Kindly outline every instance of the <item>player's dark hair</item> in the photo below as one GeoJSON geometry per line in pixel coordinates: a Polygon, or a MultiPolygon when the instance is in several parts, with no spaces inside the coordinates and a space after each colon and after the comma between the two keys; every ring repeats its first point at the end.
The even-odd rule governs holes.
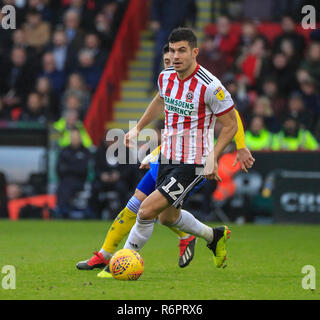
{"type": "Polygon", "coordinates": [[[168,43],[164,45],[162,49],[162,53],[163,55],[169,52],[169,44],[168,43]]]}
{"type": "Polygon", "coordinates": [[[168,39],[169,43],[173,43],[181,41],[187,41],[192,49],[195,48],[197,48],[197,38],[192,29],[183,27],[179,27],[179,28],[174,29],[171,33],[168,39]]]}

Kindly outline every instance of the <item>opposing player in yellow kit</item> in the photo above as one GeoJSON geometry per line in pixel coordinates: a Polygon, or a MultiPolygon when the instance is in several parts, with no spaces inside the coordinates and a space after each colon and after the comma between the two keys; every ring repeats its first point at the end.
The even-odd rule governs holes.
{"type": "MultiPolygon", "coordinates": [[[[158,166],[157,161],[159,153],[159,146],[142,162],[144,165],[149,161],[151,168],[140,182],[133,196],[129,201],[126,207],[122,210],[114,221],[108,232],[103,245],[99,252],[95,252],[95,255],[86,261],[82,261],[77,264],[77,268],[81,270],[90,270],[107,266],[120,241],[129,233],[136,220],[136,215],[139,209],[141,202],[150,194],[155,190],[155,186],[158,166]]],[[[176,233],[180,240],[179,266],[183,268],[189,264],[193,258],[196,239],[193,235],[187,234],[173,227],[169,228],[176,233]]],[[[237,112],[238,130],[235,139],[238,151],[236,161],[240,161],[241,169],[245,171],[253,165],[254,160],[250,152],[245,146],[243,124],[237,112]]],[[[163,57],[165,68],[171,64],[170,54],[168,46],[164,48],[163,57]]],[[[110,277],[110,273],[108,273],[108,267],[97,275],[100,277],[110,277]]]]}

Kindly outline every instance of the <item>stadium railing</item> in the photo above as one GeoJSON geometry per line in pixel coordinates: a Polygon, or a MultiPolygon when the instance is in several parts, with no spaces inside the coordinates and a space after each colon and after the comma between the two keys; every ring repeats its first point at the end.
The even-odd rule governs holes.
{"type": "Polygon", "coordinates": [[[145,27],[149,10],[148,5],[148,0],[131,0],[129,4],[121,24],[108,60],[91,103],[90,107],[84,122],[85,126],[95,145],[98,145],[104,137],[106,129],[106,122],[113,120],[113,104],[120,96],[120,89],[121,81],[125,80],[127,76],[128,66],[129,61],[133,58],[139,46],[140,33],[145,27]]]}

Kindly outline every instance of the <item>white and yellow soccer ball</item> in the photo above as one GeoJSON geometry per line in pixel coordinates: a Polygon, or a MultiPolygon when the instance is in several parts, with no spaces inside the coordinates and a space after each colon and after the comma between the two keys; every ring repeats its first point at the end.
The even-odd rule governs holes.
{"type": "Polygon", "coordinates": [[[137,280],[142,274],[144,270],[144,263],[142,258],[140,254],[136,251],[129,249],[121,249],[115,253],[111,259],[109,266],[110,266],[110,271],[113,277],[118,280],[137,280]]]}

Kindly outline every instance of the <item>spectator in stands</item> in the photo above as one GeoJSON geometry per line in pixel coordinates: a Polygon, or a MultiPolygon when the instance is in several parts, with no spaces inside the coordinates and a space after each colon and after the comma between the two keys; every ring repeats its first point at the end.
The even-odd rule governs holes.
{"type": "Polygon", "coordinates": [[[249,129],[245,131],[245,135],[246,145],[250,150],[254,151],[267,150],[271,149],[272,143],[273,134],[266,129],[264,123],[263,117],[259,116],[254,116],[251,121],[249,129]]]}
{"type": "Polygon", "coordinates": [[[318,149],[318,144],[316,140],[310,132],[311,131],[299,128],[299,122],[294,118],[288,117],[284,122],[282,130],[277,134],[274,135],[273,143],[272,148],[274,151],[283,150],[295,151],[302,150],[308,150],[310,151],[318,149]]]}
{"type": "MultiPolygon", "coordinates": [[[[92,30],[93,26],[94,16],[94,11],[91,9],[90,11],[90,4],[88,4],[88,1],[80,0],[69,0],[70,3],[68,8],[69,10],[73,10],[77,12],[80,18],[80,26],[85,30],[92,30]],[[86,3],[87,1],[87,5],[85,5],[86,3]]],[[[97,5],[92,1],[90,2],[93,2],[93,6],[97,5]]]]}
{"type": "Polygon", "coordinates": [[[156,0],[152,2],[151,13],[151,28],[155,34],[155,46],[154,51],[155,53],[153,63],[153,76],[152,85],[149,91],[151,91],[157,87],[157,80],[162,67],[162,49],[167,42],[168,42],[168,38],[172,30],[180,26],[184,26],[186,17],[188,12],[191,0],[186,0],[182,1],[178,0],[156,0]]]}
{"type": "Polygon", "coordinates": [[[82,76],[78,73],[71,73],[68,79],[67,87],[62,97],[62,105],[65,105],[66,101],[66,98],[70,95],[76,95],[80,101],[81,105],[81,112],[84,116],[85,115],[88,109],[90,103],[90,99],[91,97],[89,92],[83,80],[82,76]]]}
{"type": "Polygon", "coordinates": [[[42,71],[39,76],[43,76],[48,78],[50,81],[51,86],[53,90],[56,94],[61,94],[61,93],[64,88],[65,83],[66,79],[66,75],[64,71],[59,71],[57,70],[54,56],[52,52],[48,52],[43,55],[42,62],[42,71]]]}
{"type": "Polygon", "coordinates": [[[268,130],[272,132],[277,132],[279,129],[279,124],[277,120],[271,107],[271,103],[269,98],[262,96],[260,96],[254,103],[254,104],[252,112],[252,117],[257,116],[263,117],[265,125],[268,130]]]}
{"type": "Polygon", "coordinates": [[[47,112],[48,119],[51,123],[51,121],[57,121],[60,115],[59,104],[59,97],[53,92],[51,87],[50,80],[46,77],[40,77],[37,79],[36,86],[36,90],[40,97],[41,103],[47,112]]]}
{"type": "MultiPolygon", "coordinates": [[[[113,16],[112,14],[108,14],[98,13],[95,18],[95,32],[99,35],[101,42],[102,40],[102,45],[104,48],[111,49],[112,37],[113,37],[112,22],[113,16]]],[[[111,4],[111,6],[115,8],[115,4],[111,4]]]]}
{"type": "Polygon", "coordinates": [[[247,92],[246,86],[243,82],[239,81],[237,81],[233,73],[227,73],[222,77],[222,82],[226,88],[230,93],[232,97],[236,107],[238,111],[242,114],[246,112],[249,106],[249,98],[247,92]]]}
{"type": "Polygon", "coordinates": [[[277,80],[277,87],[279,88],[279,92],[287,96],[289,93],[298,89],[298,86],[295,75],[296,73],[296,69],[294,65],[290,65],[287,56],[281,52],[277,52],[272,58],[271,66],[266,66],[265,70],[261,74],[261,81],[263,77],[270,76],[277,80]]]}
{"type": "Polygon", "coordinates": [[[68,47],[70,48],[71,52],[75,52],[75,53],[79,51],[83,44],[84,38],[84,32],[80,29],[79,24],[80,26],[80,16],[78,12],[72,9],[70,9],[65,12],[64,19],[64,26],[67,37],[68,47]]]}
{"type": "Polygon", "coordinates": [[[24,193],[21,186],[17,183],[9,183],[8,185],[7,183],[6,191],[8,200],[12,200],[19,199],[23,197],[24,197],[24,193]]]}
{"type": "Polygon", "coordinates": [[[62,149],[59,155],[57,163],[57,174],[59,178],[59,182],[57,190],[57,207],[56,211],[59,217],[68,217],[68,214],[71,207],[71,202],[76,193],[83,190],[88,174],[88,167],[90,156],[90,152],[82,144],[81,136],[79,130],[74,128],[70,133],[70,145],[62,149]]]}
{"type": "Polygon", "coordinates": [[[293,43],[289,40],[283,40],[281,45],[280,52],[281,52],[287,57],[288,61],[288,65],[293,66],[291,67],[295,70],[297,70],[300,64],[301,58],[300,59],[301,53],[296,52],[293,43]]]}
{"type": "Polygon", "coordinates": [[[53,124],[53,128],[59,133],[58,145],[61,147],[65,147],[69,146],[71,141],[70,134],[72,129],[77,129],[80,133],[81,140],[84,147],[89,148],[93,145],[90,137],[87,132],[83,124],[79,119],[78,112],[74,110],[66,110],[63,115],[58,121],[53,124]]]}
{"type": "Polygon", "coordinates": [[[296,72],[296,79],[299,85],[301,85],[302,82],[307,81],[311,79],[311,76],[308,71],[302,68],[298,68],[296,72]]]}
{"type": "Polygon", "coordinates": [[[239,42],[237,49],[237,56],[242,57],[240,56],[244,57],[248,54],[253,43],[258,37],[264,41],[265,48],[266,47],[268,47],[268,42],[267,38],[258,32],[256,23],[251,20],[247,20],[242,23],[241,28],[241,32],[239,42]]]}
{"type": "Polygon", "coordinates": [[[310,78],[305,80],[300,83],[300,89],[302,93],[304,102],[306,106],[307,110],[309,110],[317,118],[320,114],[320,100],[319,87],[314,79],[310,78]]]}
{"type": "Polygon", "coordinates": [[[256,37],[253,41],[249,48],[249,50],[247,54],[238,58],[236,63],[242,73],[246,76],[249,86],[257,88],[257,82],[259,78],[264,76],[264,70],[266,67],[268,55],[266,38],[262,37],[256,37]]]}
{"type": "Polygon", "coordinates": [[[313,114],[308,110],[305,107],[302,95],[300,92],[293,92],[290,96],[288,102],[288,107],[287,116],[291,117],[297,120],[297,121],[303,129],[309,129],[309,130],[313,127],[314,117],[313,119],[313,114]]]}
{"type": "Polygon", "coordinates": [[[94,33],[88,33],[85,37],[84,44],[84,48],[91,52],[93,54],[94,58],[94,65],[102,69],[103,69],[104,66],[107,58],[106,50],[102,50],[100,46],[100,40],[98,36],[94,33]]]}
{"type": "MultiPolygon", "coordinates": [[[[100,217],[103,209],[108,204],[103,201],[99,201],[99,195],[104,192],[113,191],[117,193],[122,207],[125,205],[129,198],[130,193],[133,189],[137,180],[137,167],[129,164],[119,164],[118,157],[117,159],[118,154],[114,154],[114,152],[108,152],[108,148],[117,140],[112,141],[103,141],[97,150],[95,156],[95,179],[92,184],[91,200],[90,201],[92,210],[100,217]]],[[[128,152],[128,150],[124,149],[128,152]]]]}
{"type": "Polygon", "coordinates": [[[81,112],[81,103],[79,98],[78,95],[74,94],[69,94],[66,98],[63,105],[62,106],[62,111],[67,110],[73,110],[77,112],[81,121],[84,117],[82,113],[81,112]]]}
{"type": "Polygon", "coordinates": [[[61,102],[62,106],[62,109],[65,104],[66,104],[66,100],[68,96],[73,95],[77,96],[79,100],[81,105],[80,109],[80,113],[84,115],[85,116],[88,110],[90,104],[90,100],[91,96],[88,89],[87,89],[82,77],[79,73],[71,73],[68,79],[67,87],[63,94],[61,102]]]}
{"type": "Polygon", "coordinates": [[[279,90],[277,84],[276,79],[272,77],[265,77],[262,84],[262,95],[265,96],[270,99],[271,106],[276,117],[278,118],[282,117],[284,113],[286,108],[287,100],[285,96],[279,92],[279,90]]]}
{"type": "Polygon", "coordinates": [[[298,61],[297,62],[301,59],[305,48],[305,40],[303,36],[296,31],[296,25],[294,20],[293,17],[292,17],[288,15],[284,15],[281,20],[282,32],[282,34],[275,38],[273,46],[274,52],[281,52],[286,51],[284,48],[288,46],[287,42],[288,42],[293,46],[294,50],[293,50],[295,54],[298,61]]]}
{"type": "Polygon", "coordinates": [[[27,95],[30,92],[34,85],[36,71],[34,67],[27,59],[26,50],[21,47],[15,48],[12,49],[10,56],[10,62],[6,62],[1,66],[0,73],[1,74],[0,79],[0,92],[3,97],[3,103],[12,108],[21,106],[27,95]]]}
{"type": "Polygon", "coordinates": [[[202,65],[218,77],[220,77],[229,70],[233,62],[237,47],[239,42],[238,35],[231,31],[231,24],[229,18],[225,16],[221,16],[217,21],[217,33],[213,36],[207,36],[204,42],[204,44],[200,51],[198,61],[202,65]]]}
{"type": "Polygon", "coordinates": [[[28,0],[28,6],[29,8],[37,11],[40,13],[43,20],[46,21],[50,22],[52,18],[52,13],[49,7],[48,6],[47,1],[43,0],[28,0]]]}
{"type": "Polygon", "coordinates": [[[42,20],[41,13],[34,9],[30,9],[27,14],[26,18],[26,22],[23,26],[23,31],[24,29],[26,41],[29,46],[35,49],[39,52],[47,45],[50,39],[50,35],[51,31],[50,29],[50,25],[42,20]]]}
{"type": "Polygon", "coordinates": [[[63,29],[59,29],[55,31],[54,31],[52,39],[52,44],[49,48],[49,51],[51,51],[54,57],[56,68],[59,71],[64,71],[66,66],[67,61],[70,62],[72,61],[68,60],[68,53],[67,38],[66,34],[63,29]]]}
{"type": "MultiPolygon", "coordinates": [[[[77,12],[80,19],[81,20],[85,20],[83,19],[81,19],[83,17],[85,9],[84,6],[84,1],[82,0],[69,0],[68,3],[68,10],[74,10],[72,11],[77,12]]],[[[81,22],[83,21],[79,21],[81,22]]]]}
{"type": "Polygon", "coordinates": [[[84,79],[87,86],[91,91],[94,91],[97,86],[100,79],[102,69],[94,64],[94,55],[91,50],[86,49],[82,49],[79,53],[78,57],[79,67],[77,68],[77,72],[81,74],[84,79]]]}
{"type": "Polygon", "coordinates": [[[24,48],[26,51],[26,52],[28,59],[33,58],[34,58],[35,54],[35,49],[29,46],[26,39],[25,32],[23,29],[17,29],[13,32],[12,37],[12,39],[11,48],[18,47],[24,48]]]}
{"type": "Polygon", "coordinates": [[[22,112],[19,118],[20,121],[31,122],[37,122],[42,124],[46,124],[47,120],[46,110],[45,110],[43,104],[42,106],[40,95],[36,92],[31,92],[28,96],[27,101],[27,105],[25,109],[22,112]]]}
{"type": "Polygon", "coordinates": [[[302,61],[301,66],[301,68],[305,69],[311,76],[313,78],[320,84],[320,42],[312,42],[309,46],[307,51],[306,58],[302,61]]]}

